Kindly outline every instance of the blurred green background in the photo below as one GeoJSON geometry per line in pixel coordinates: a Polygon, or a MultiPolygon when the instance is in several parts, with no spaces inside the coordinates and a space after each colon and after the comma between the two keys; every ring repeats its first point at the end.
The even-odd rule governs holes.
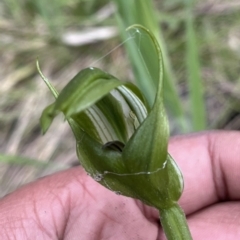
{"type": "Polygon", "coordinates": [[[173,135],[211,129],[240,129],[240,26],[240,0],[204,0],[200,1],[182,0],[140,0],[130,1],[116,0],[112,1],[104,0],[54,0],[50,2],[46,0],[1,0],[0,5],[0,71],[1,81],[0,94],[0,197],[23,184],[50,173],[71,167],[78,162],[75,152],[75,143],[67,124],[60,118],[55,121],[50,130],[46,135],[42,137],[39,125],[39,119],[41,112],[53,99],[47,88],[37,73],[35,63],[38,58],[43,72],[59,91],[80,70],[89,66],[95,66],[105,70],[125,81],[134,81],[145,91],[146,97],[151,102],[155,93],[153,87],[145,88],[143,76],[138,70],[142,68],[135,63],[129,39],[124,44],[125,28],[134,23],[141,23],[152,31],[160,42],[164,57],[165,71],[164,95],[166,108],[169,116],[171,133],[173,135]]]}

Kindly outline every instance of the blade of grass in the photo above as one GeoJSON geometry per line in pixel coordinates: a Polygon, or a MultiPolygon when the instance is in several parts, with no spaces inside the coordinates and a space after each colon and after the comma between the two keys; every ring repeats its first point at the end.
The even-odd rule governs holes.
{"type": "Polygon", "coordinates": [[[67,166],[62,164],[46,162],[47,161],[42,161],[21,156],[16,155],[0,154],[0,161],[1,163],[12,164],[21,165],[25,166],[25,165],[29,166],[33,166],[39,168],[46,168],[46,167],[59,170],[62,170],[67,168],[67,166]]]}
{"type": "Polygon", "coordinates": [[[58,39],[60,32],[63,30],[64,20],[65,15],[61,14],[63,13],[62,9],[63,5],[63,1],[56,0],[52,0],[51,2],[51,6],[49,6],[49,2],[46,0],[34,0],[33,3],[36,9],[41,16],[42,18],[45,22],[52,34],[50,35],[56,39],[58,39]]]}
{"type": "Polygon", "coordinates": [[[200,70],[200,64],[198,50],[198,45],[194,28],[194,19],[193,17],[191,3],[186,2],[186,42],[187,46],[186,57],[187,72],[188,78],[188,83],[190,98],[191,113],[192,121],[192,127],[194,131],[198,131],[206,129],[206,116],[204,100],[204,92],[203,87],[200,70]]]}
{"type": "Polygon", "coordinates": [[[20,1],[9,0],[5,0],[2,2],[6,5],[7,9],[11,15],[12,18],[18,22],[22,22],[22,18],[21,14],[23,13],[22,4],[20,1]]]}

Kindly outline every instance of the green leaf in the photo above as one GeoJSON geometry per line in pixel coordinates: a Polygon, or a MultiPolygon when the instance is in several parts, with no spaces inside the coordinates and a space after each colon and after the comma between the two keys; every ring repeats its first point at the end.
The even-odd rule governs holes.
{"type": "Polygon", "coordinates": [[[133,41],[128,41],[130,36],[126,34],[125,29],[132,24],[140,24],[149,29],[160,43],[164,60],[165,69],[164,100],[169,112],[173,114],[183,131],[187,131],[188,127],[184,114],[184,110],[177,92],[176,85],[176,77],[173,71],[172,66],[168,52],[167,45],[163,37],[159,23],[157,19],[161,18],[161,12],[157,11],[152,0],[134,0],[130,1],[114,0],[117,7],[117,11],[116,13],[117,19],[120,29],[120,33],[125,43],[126,48],[133,70],[136,82],[148,101],[149,106],[152,106],[156,92],[156,79],[149,78],[149,72],[155,71],[155,58],[153,57],[155,53],[149,48],[149,44],[151,45],[145,36],[141,34],[131,34],[130,37],[133,37],[133,41]],[[141,48],[141,53],[145,61],[143,62],[139,53],[139,48],[141,48]],[[148,65],[145,64],[146,61],[148,65]]]}
{"type": "MultiPolygon", "coordinates": [[[[47,107],[43,112],[40,120],[43,132],[45,133],[51,124],[54,117],[61,111],[63,112],[68,120],[71,118],[87,133],[97,141],[103,144],[107,142],[117,140],[126,143],[139,125],[147,116],[147,110],[143,103],[144,98],[139,90],[135,86],[128,82],[125,86],[120,86],[118,85],[123,83],[113,76],[95,68],[89,68],[83,70],[74,78],[67,85],[62,91],[56,101],[56,102],[47,107]],[[118,86],[115,90],[111,89],[118,86]]],[[[52,87],[48,80],[46,83],[52,87]]]]}
{"type": "MultiPolygon", "coordinates": [[[[167,151],[168,140],[169,132],[167,118],[164,110],[162,93],[163,75],[163,65],[161,52],[156,39],[148,30],[143,27],[138,25],[134,25],[129,30],[138,33],[140,32],[151,42],[150,46],[155,53],[154,57],[155,61],[155,71],[148,74],[156,82],[157,92],[152,108],[150,112],[141,99],[144,99],[135,87],[120,86],[121,82],[113,76],[98,69],[92,68],[84,69],[71,80],[59,95],[54,104],[49,106],[43,113],[42,121],[44,129],[48,128],[56,114],[60,112],[64,113],[72,129],[77,141],[77,153],[82,165],[89,174],[97,181],[109,189],[120,193],[126,196],[137,198],[149,205],[154,206],[159,209],[172,206],[179,198],[181,194],[183,186],[182,176],[177,166],[167,151]],[[120,146],[114,147],[110,147],[117,142],[120,146]],[[149,191],[142,191],[146,189],[149,191]]],[[[140,47],[139,54],[144,57],[140,47]]]]}
{"type": "MultiPolygon", "coordinates": [[[[167,120],[163,104],[162,89],[163,66],[161,53],[155,38],[151,35],[152,41],[158,54],[157,59],[158,67],[159,71],[157,76],[158,80],[158,89],[154,104],[152,109],[147,117],[135,108],[134,111],[137,120],[140,125],[122,150],[122,153],[110,148],[106,148],[94,140],[86,133],[82,132],[81,139],[78,143],[77,148],[78,155],[81,160],[82,164],[88,173],[96,180],[103,185],[111,190],[127,196],[137,198],[149,205],[159,208],[164,208],[172,206],[179,198],[183,189],[182,175],[176,164],[167,152],[168,138],[169,133],[167,120]],[[147,192],[142,190],[147,188],[147,192]]],[[[128,102],[129,100],[129,105],[138,106],[123,90],[122,92],[128,102]]],[[[145,28],[135,25],[134,28],[141,28],[145,35],[151,34],[145,28]]],[[[118,90],[121,91],[119,86],[118,90]]]]}
{"type": "Polygon", "coordinates": [[[53,163],[51,162],[41,161],[36,159],[32,159],[27,157],[17,155],[12,155],[4,154],[0,153],[0,162],[2,163],[19,165],[28,166],[32,166],[38,168],[50,168],[58,170],[63,170],[67,168],[68,166],[66,165],[53,163]]]}
{"type": "MultiPolygon", "coordinates": [[[[38,65],[38,69],[42,77],[52,93],[57,98],[55,102],[46,108],[43,112],[40,120],[43,132],[45,133],[51,124],[54,117],[61,111],[64,113],[66,118],[70,116],[78,113],[86,109],[92,105],[97,101],[103,97],[110,91],[118,86],[122,84],[122,83],[111,75],[104,72],[96,68],[88,68],[81,71],[71,80],[59,95],[55,89],[48,80],[44,76],[40,70],[38,65]]],[[[86,111],[85,115],[80,116],[88,120],[90,116],[86,117],[87,113],[86,111]]]]}
{"type": "Polygon", "coordinates": [[[139,168],[143,171],[154,171],[157,169],[162,167],[166,160],[167,154],[168,137],[169,135],[168,123],[165,112],[163,104],[163,95],[162,91],[163,75],[163,63],[162,58],[161,51],[157,42],[155,38],[148,30],[141,26],[137,25],[134,25],[129,28],[129,30],[135,30],[136,32],[140,32],[146,36],[151,39],[151,47],[155,49],[156,54],[154,57],[156,66],[154,67],[155,71],[151,74],[151,78],[153,78],[158,84],[157,92],[152,110],[151,111],[147,118],[137,131],[129,142],[124,150],[123,154],[132,155],[131,159],[127,156],[125,157],[131,161],[130,167],[133,169],[137,169],[139,168]],[[157,156],[160,158],[158,162],[149,160],[146,165],[146,159],[152,159],[151,156],[157,156]]]}
{"type": "Polygon", "coordinates": [[[123,83],[111,75],[99,69],[95,68],[88,68],[79,72],[67,85],[62,91],[59,95],[56,102],[53,114],[55,114],[59,111],[62,111],[67,118],[74,113],[80,112],[86,109],[92,105],[99,100],[110,91],[115,88],[123,84],[123,83]]]}
{"type": "Polygon", "coordinates": [[[188,80],[189,93],[189,97],[191,109],[192,127],[194,131],[198,131],[206,129],[206,113],[204,99],[204,91],[203,82],[201,78],[201,74],[198,45],[198,40],[195,33],[195,27],[193,13],[192,2],[186,1],[186,41],[186,61],[188,80]]]}

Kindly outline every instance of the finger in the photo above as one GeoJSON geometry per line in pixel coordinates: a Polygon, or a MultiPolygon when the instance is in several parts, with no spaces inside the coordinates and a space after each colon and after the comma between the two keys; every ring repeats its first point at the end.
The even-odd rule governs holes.
{"type": "Polygon", "coordinates": [[[209,205],[221,201],[236,200],[240,199],[240,132],[206,132],[187,136],[181,136],[173,138],[170,142],[169,151],[176,161],[182,171],[184,179],[184,191],[180,201],[181,206],[183,207],[186,213],[190,213],[209,205]]]}
{"type": "Polygon", "coordinates": [[[66,221],[70,213],[69,207],[70,205],[70,193],[74,187],[76,192],[81,192],[81,184],[77,185],[75,180],[76,172],[72,170],[69,172],[63,172],[47,177],[41,179],[33,183],[27,185],[8,195],[1,199],[0,204],[0,227],[1,239],[35,239],[36,235],[40,239],[61,239],[64,232],[66,221]]]}
{"type": "Polygon", "coordinates": [[[194,240],[210,240],[215,239],[219,240],[234,239],[240,239],[240,206],[239,202],[232,202],[226,203],[219,203],[215,205],[211,206],[189,216],[188,219],[188,223],[191,230],[192,236],[194,240]]]}
{"type": "Polygon", "coordinates": [[[36,239],[36,235],[40,239],[67,239],[65,240],[79,239],[80,235],[82,240],[101,239],[138,239],[139,237],[143,239],[157,239],[159,223],[153,218],[151,213],[152,209],[148,209],[145,216],[145,206],[133,199],[118,195],[102,186],[87,175],[80,166],[67,171],[58,173],[39,180],[20,189],[0,200],[0,227],[1,239],[36,239]]]}

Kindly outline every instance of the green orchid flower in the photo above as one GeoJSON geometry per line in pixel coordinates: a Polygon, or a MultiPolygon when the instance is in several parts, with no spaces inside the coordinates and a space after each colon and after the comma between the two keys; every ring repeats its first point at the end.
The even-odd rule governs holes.
{"type": "Polygon", "coordinates": [[[144,96],[137,87],[130,83],[124,83],[108,73],[96,68],[88,68],[81,71],[73,78],[59,94],[42,74],[38,66],[39,72],[56,99],[54,103],[48,106],[43,112],[41,118],[41,125],[44,133],[46,132],[56,115],[62,112],[69,124],[75,136],[77,145],[77,154],[81,164],[88,174],[95,180],[110,190],[122,195],[139,199],[146,204],[157,208],[160,212],[160,219],[168,239],[191,239],[184,214],[177,203],[183,191],[183,178],[181,172],[173,159],[167,151],[169,132],[168,123],[163,104],[162,88],[163,80],[163,62],[160,48],[154,36],[146,29],[139,25],[132,25],[129,30],[134,43],[133,48],[139,55],[139,59],[145,62],[145,71],[156,84],[157,93],[153,104],[146,102],[144,96]],[[152,53],[153,59],[149,63],[149,59],[145,59],[145,54],[141,50],[140,40],[149,43],[149,49],[152,53]]]}

